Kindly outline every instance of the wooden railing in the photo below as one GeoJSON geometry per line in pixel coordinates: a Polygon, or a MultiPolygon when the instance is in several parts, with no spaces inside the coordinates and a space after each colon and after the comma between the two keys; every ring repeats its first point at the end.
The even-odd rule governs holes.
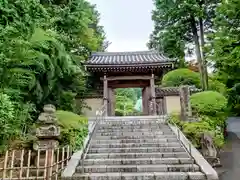
{"type": "Polygon", "coordinates": [[[69,159],[71,158],[72,152],[69,146],[56,149],[40,150],[36,151],[28,150],[15,150],[7,151],[4,156],[0,159],[0,179],[7,180],[31,180],[35,179],[42,180],[51,180],[55,179],[56,180],[60,177],[61,172],[68,163],[69,159]]]}

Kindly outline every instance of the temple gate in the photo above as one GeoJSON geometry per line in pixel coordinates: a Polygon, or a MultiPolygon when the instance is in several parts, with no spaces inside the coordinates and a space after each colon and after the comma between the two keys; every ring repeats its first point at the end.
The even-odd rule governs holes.
{"type": "Polygon", "coordinates": [[[155,51],[141,51],[137,52],[102,52],[92,53],[90,59],[86,62],[85,66],[87,71],[91,73],[94,77],[98,77],[101,81],[100,86],[100,90],[102,86],[103,98],[103,103],[106,108],[106,116],[115,116],[115,96],[114,92],[116,88],[129,88],[133,87],[138,88],[142,88],[142,107],[144,115],[156,115],[160,111],[164,111],[164,106],[162,109],[157,107],[156,100],[155,81],[160,79],[166,73],[174,68],[174,60],[167,57],[155,51]]]}

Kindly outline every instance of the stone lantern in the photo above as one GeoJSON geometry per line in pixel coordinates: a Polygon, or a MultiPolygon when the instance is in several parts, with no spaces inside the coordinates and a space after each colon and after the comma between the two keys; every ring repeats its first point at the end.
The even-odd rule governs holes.
{"type": "Polygon", "coordinates": [[[58,146],[58,140],[57,140],[60,135],[60,127],[58,127],[57,123],[57,119],[55,114],[56,110],[55,106],[48,104],[49,105],[45,105],[43,109],[44,111],[39,116],[37,121],[36,136],[38,139],[36,143],[34,143],[34,147],[33,145],[34,150],[41,150],[56,149],[58,146]]]}

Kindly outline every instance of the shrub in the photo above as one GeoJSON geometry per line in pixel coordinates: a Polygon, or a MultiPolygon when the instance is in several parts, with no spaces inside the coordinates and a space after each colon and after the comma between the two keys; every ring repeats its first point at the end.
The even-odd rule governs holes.
{"type": "Polygon", "coordinates": [[[185,68],[181,68],[183,69],[178,69],[171,71],[164,75],[162,81],[162,85],[166,87],[176,87],[182,85],[194,85],[198,88],[200,88],[200,77],[199,73],[197,73],[185,68]]]}
{"type": "Polygon", "coordinates": [[[192,108],[193,108],[193,111],[195,111],[199,114],[215,116],[216,114],[225,112],[227,107],[227,99],[221,94],[217,92],[213,91],[203,91],[205,92],[201,92],[191,95],[190,99],[192,108]]]}
{"type": "MultiPolygon", "coordinates": [[[[181,68],[183,69],[177,69],[169,72],[165,75],[163,77],[162,81],[162,85],[166,87],[176,87],[182,85],[194,85],[198,88],[201,88],[200,74],[197,72],[195,72],[185,68],[181,68]]],[[[208,90],[216,91],[224,95],[226,94],[226,87],[224,84],[217,80],[211,77],[209,77],[208,85],[209,84],[208,90]]]]}
{"type": "Polygon", "coordinates": [[[75,114],[71,112],[59,110],[56,113],[58,119],[59,125],[61,128],[60,145],[69,145],[75,150],[81,149],[82,146],[86,136],[87,136],[88,132],[88,120],[86,117],[75,114]]]}
{"type": "Polygon", "coordinates": [[[229,88],[228,95],[228,104],[231,111],[235,116],[239,116],[240,114],[240,83],[238,83],[234,85],[234,88],[233,86],[230,90],[229,88]]]}
{"type": "Polygon", "coordinates": [[[225,85],[226,84],[224,84],[217,80],[211,79],[210,78],[208,82],[209,86],[208,89],[212,91],[216,91],[224,95],[226,95],[227,89],[225,85]]]}
{"type": "Polygon", "coordinates": [[[15,135],[14,122],[14,114],[15,114],[14,110],[14,106],[10,99],[8,95],[1,93],[0,94],[0,151],[2,151],[6,149],[6,146],[9,140],[15,135]]]}
{"type": "Polygon", "coordinates": [[[206,119],[202,119],[198,122],[187,122],[181,121],[179,117],[180,117],[179,114],[174,113],[172,114],[171,114],[168,120],[169,123],[176,124],[182,131],[186,136],[192,143],[196,148],[200,148],[201,146],[200,142],[201,140],[201,135],[206,132],[212,134],[213,140],[214,140],[214,144],[217,148],[221,148],[224,144],[224,139],[223,132],[217,129],[206,119]]]}

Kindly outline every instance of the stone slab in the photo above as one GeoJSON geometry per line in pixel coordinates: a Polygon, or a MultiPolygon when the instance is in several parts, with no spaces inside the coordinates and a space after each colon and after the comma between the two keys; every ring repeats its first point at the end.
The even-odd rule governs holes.
{"type": "Polygon", "coordinates": [[[137,143],[139,144],[135,143],[117,143],[101,144],[103,143],[99,144],[91,144],[90,148],[126,148],[143,147],[181,147],[182,145],[178,142],[166,142],[164,143],[137,143]]]}
{"type": "Polygon", "coordinates": [[[165,143],[170,142],[178,142],[178,139],[175,137],[171,137],[173,138],[159,138],[155,139],[157,138],[149,139],[94,139],[90,142],[93,144],[107,144],[111,143],[109,144],[116,143],[162,143],[167,142],[165,143]]]}
{"type": "Polygon", "coordinates": [[[132,172],[130,173],[137,172],[184,172],[199,171],[199,166],[194,164],[182,164],[170,165],[162,164],[154,165],[150,164],[152,165],[100,165],[84,166],[82,169],[82,166],[77,167],[76,169],[76,173],[97,173],[116,172],[132,172]]]}
{"type": "MultiPolygon", "coordinates": [[[[193,161],[190,157],[186,158],[122,158],[116,159],[118,158],[110,159],[105,158],[103,159],[86,159],[83,161],[84,165],[88,165],[86,166],[93,165],[140,165],[144,164],[145,165],[150,164],[154,165],[159,164],[176,164],[190,164],[194,163],[194,159],[193,161]]],[[[81,166],[81,161],[80,164],[81,166]]]]}
{"type": "Polygon", "coordinates": [[[145,173],[141,172],[143,173],[94,173],[76,174],[70,179],[61,179],[64,180],[206,180],[206,178],[204,174],[199,172],[190,172],[192,173],[184,172],[155,172],[149,173],[151,172],[145,173]]]}
{"type": "Polygon", "coordinates": [[[143,158],[186,158],[190,157],[188,153],[186,152],[177,152],[171,153],[173,152],[168,153],[168,152],[161,153],[157,152],[158,153],[103,153],[91,154],[87,154],[86,160],[87,159],[96,159],[117,158],[115,159],[122,158],[136,158],[134,159],[143,158]]]}

